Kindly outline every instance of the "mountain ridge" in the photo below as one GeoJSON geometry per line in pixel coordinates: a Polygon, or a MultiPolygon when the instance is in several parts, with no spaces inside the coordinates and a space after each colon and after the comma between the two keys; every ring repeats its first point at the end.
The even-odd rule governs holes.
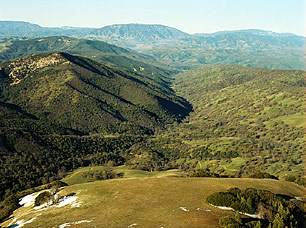
{"type": "MultiPolygon", "coordinates": [[[[112,58],[116,58],[115,62],[127,62],[126,57],[130,59],[149,63],[154,65],[157,61],[172,68],[183,69],[188,69],[210,64],[236,64],[249,67],[266,67],[274,69],[290,69],[305,70],[305,37],[284,33],[285,34],[255,29],[249,29],[233,31],[222,31],[210,34],[188,34],[172,27],[161,25],[137,24],[117,24],[95,29],[85,29],[81,28],[69,29],[54,28],[45,30],[41,28],[42,33],[33,32],[32,37],[14,37],[0,36],[0,62],[9,58],[24,57],[22,56],[17,56],[15,51],[10,52],[10,47],[12,47],[19,42],[29,43],[33,40],[38,39],[44,39],[48,36],[53,35],[67,36],[65,39],[86,39],[90,41],[78,41],[82,48],[79,50],[70,46],[59,50],[55,50],[49,45],[47,51],[63,51],[71,54],[84,55],[91,58],[97,58],[96,60],[107,62],[112,58]],[[128,49],[132,52],[120,53],[121,57],[108,56],[101,56],[101,52],[94,50],[96,44],[88,44],[100,41],[102,41],[128,49]]],[[[29,33],[22,33],[23,30],[17,27],[15,35],[24,35],[29,33]]],[[[0,35],[7,35],[3,29],[0,29],[0,35]]],[[[22,54],[26,54],[31,53],[30,48],[22,54]]],[[[20,48],[17,53],[21,54],[24,49],[20,48]]],[[[14,25],[9,28],[14,30],[14,25]]],[[[36,32],[37,27],[33,26],[36,32]]]]}
{"type": "Polygon", "coordinates": [[[266,35],[271,35],[279,37],[292,36],[305,39],[305,37],[293,34],[281,33],[257,29],[247,29],[222,31],[211,33],[201,33],[189,34],[178,29],[169,26],[158,24],[140,24],[136,23],[124,24],[118,24],[110,25],[99,28],[75,27],[70,26],[67,30],[67,26],[59,27],[43,27],[29,22],[19,21],[0,21],[0,36],[48,36],[55,35],[70,36],[78,38],[87,38],[111,41],[113,39],[132,39],[138,42],[160,41],[162,40],[166,41],[187,39],[191,39],[199,37],[204,37],[224,34],[239,33],[246,33],[266,35]],[[32,30],[33,34],[30,34],[32,30]]]}
{"type": "MultiPolygon", "coordinates": [[[[64,26],[57,27],[49,26],[42,26],[35,23],[24,21],[4,20],[0,21],[0,28],[6,26],[7,23],[11,26],[18,25],[25,25],[29,27],[35,28],[48,29],[61,30],[59,29],[68,30],[99,30],[105,28],[127,26],[131,25],[132,26],[159,26],[176,30],[184,34],[192,36],[193,35],[212,35],[220,33],[237,32],[249,32],[264,33],[268,33],[276,35],[292,35],[301,37],[305,37],[303,36],[292,33],[275,32],[271,30],[260,29],[256,28],[248,29],[223,30],[215,32],[205,33],[201,32],[191,33],[185,32],[177,28],[166,25],[155,23],[150,24],[144,23],[133,23],[113,24],[100,27],[86,27],[64,26]]],[[[2,35],[1,32],[0,35],[2,35]]]]}
{"type": "Polygon", "coordinates": [[[124,70],[113,69],[107,66],[89,59],[60,52],[60,53],[43,54],[32,56],[1,64],[1,75],[3,79],[7,77],[10,83],[2,83],[3,90],[2,95],[9,101],[14,104],[21,105],[32,112],[38,108],[40,112],[47,112],[53,121],[60,119],[67,121],[62,115],[70,116],[69,121],[65,124],[71,128],[77,130],[91,131],[92,127],[98,123],[102,124],[101,127],[105,128],[108,122],[112,125],[125,121],[135,122],[140,121],[142,125],[150,128],[162,121],[166,120],[166,122],[184,110],[179,107],[186,105],[182,99],[177,99],[167,83],[167,79],[160,80],[158,74],[148,77],[136,72],[132,73],[124,70]],[[77,111],[81,107],[86,110],[82,115],[73,116],[77,111]],[[96,119],[90,123],[83,125],[87,119],[96,119]],[[130,94],[129,90],[134,91],[134,94],[130,94]],[[136,94],[141,95],[141,100],[136,94]],[[138,118],[132,117],[137,114],[138,118]],[[96,104],[94,107],[91,102],[96,104]],[[105,120],[101,119],[104,115],[105,120]]]}

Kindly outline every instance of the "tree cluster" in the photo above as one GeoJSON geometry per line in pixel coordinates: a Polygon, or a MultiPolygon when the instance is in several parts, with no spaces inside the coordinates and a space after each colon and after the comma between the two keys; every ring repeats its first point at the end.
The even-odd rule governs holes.
{"type": "Polygon", "coordinates": [[[122,177],[123,175],[122,173],[118,173],[114,172],[111,170],[103,170],[99,171],[91,171],[82,173],[82,177],[83,177],[90,180],[102,180],[118,178],[122,177]]]}
{"type": "Polygon", "coordinates": [[[236,211],[241,213],[256,214],[260,218],[258,222],[248,224],[247,220],[244,225],[240,220],[238,223],[237,218],[222,218],[219,223],[226,227],[269,227],[273,228],[280,227],[288,227],[292,228],[301,227],[305,227],[306,223],[306,219],[305,202],[296,200],[288,196],[275,194],[269,191],[250,188],[241,191],[239,188],[232,188],[225,192],[217,192],[210,195],[205,199],[207,203],[217,206],[224,206],[232,208],[236,211]]]}

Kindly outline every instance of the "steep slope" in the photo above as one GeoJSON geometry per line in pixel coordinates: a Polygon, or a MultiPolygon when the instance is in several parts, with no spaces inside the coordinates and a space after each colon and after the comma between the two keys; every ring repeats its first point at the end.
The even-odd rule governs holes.
{"type": "Polygon", "coordinates": [[[125,124],[147,129],[152,129],[156,126],[173,121],[179,116],[185,116],[188,112],[187,103],[176,97],[169,87],[167,79],[161,79],[157,72],[152,72],[151,78],[140,74],[127,72],[123,69],[115,70],[91,60],[62,53],[55,53],[23,58],[15,61],[2,64],[1,75],[10,79],[10,83],[3,87],[3,95],[8,102],[22,107],[28,112],[42,116],[57,125],[86,132],[116,132],[120,128],[124,128],[125,124]]]}
{"type": "Polygon", "coordinates": [[[180,95],[185,97],[195,107],[188,120],[179,125],[174,125],[151,141],[151,145],[147,145],[151,151],[158,151],[173,160],[185,157],[185,163],[194,163],[200,167],[213,169],[221,173],[240,176],[247,175],[258,170],[264,170],[281,178],[289,174],[296,176],[304,176],[303,170],[305,113],[304,111],[305,71],[271,70],[263,68],[248,68],[236,66],[216,66],[184,72],[175,76],[175,89],[180,95]]]}

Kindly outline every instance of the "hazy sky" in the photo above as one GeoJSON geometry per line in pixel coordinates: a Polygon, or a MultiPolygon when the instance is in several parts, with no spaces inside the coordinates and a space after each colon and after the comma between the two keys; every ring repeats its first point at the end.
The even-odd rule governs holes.
{"type": "Polygon", "coordinates": [[[177,28],[188,33],[208,33],[223,30],[231,30],[251,28],[255,28],[280,32],[289,32],[305,36],[305,0],[0,0],[1,4],[0,13],[0,20],[20,20],[34,23],[44,26],[62,26],[93,27],[102,27],[106,25],[126,23],[162,24],[177,28]]]}

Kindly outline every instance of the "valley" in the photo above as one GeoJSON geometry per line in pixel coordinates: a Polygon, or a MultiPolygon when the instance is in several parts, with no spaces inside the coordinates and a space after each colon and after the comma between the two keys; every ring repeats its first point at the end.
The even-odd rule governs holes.
{"type": "Polygon", "coordinates": [[[305,84],[304,79],[305,73],[301,71],[270,70],[262,68],[248,68],[228,65],[224,66],[209,67],[185,72],[175,76],[174,88],[180,96],[185,97],[193,106],[194,110],[184,122],[178,125],[173,125],[151,140],[152,150],[165,151],[173,149],[180,150],[179,155],[183,154],[192,162],[204,161],[202,166],[229,175],[245,175],[259,170],[263,170],[281,177],[288,175],[304,175],[303,155],[304,151],[304,92],[305,84]]]}
{"type": "MultiPolygon", "coordinates": [[[[233,188],[267,190],[285,198],[280,200],[282,207],[296,210],[303,218],[298,224],[305,224],[305,151],[305,38],[297,35],[258,30],[223,31],[210,34],[189,34],[168,26],[137,24],[113,25],[100,28],[49,28],[23,22],[10,22],[0,21],[0,214],[1,226],[12,227],[120,227],[220,227],[219,218],[226,216],[235,216],[235,212],[222,210],[207,203],[206,198],[211,194],[233,188]],[[53,191],[54,185],[59,188],[60,203],[42,209],[20,206],[18,202],[21,197],[47,190],[53,191]]],[[[278,222],[261,219],[263,228],[278,222]]],[[[279,221],[288,224],[287,217],[280,213],[279,221]]],[[[266,209],[271,215],[272,209],[266,204],[266,209]]],[[[243,215],[243,221],[249,221],[243,215]]]]}

